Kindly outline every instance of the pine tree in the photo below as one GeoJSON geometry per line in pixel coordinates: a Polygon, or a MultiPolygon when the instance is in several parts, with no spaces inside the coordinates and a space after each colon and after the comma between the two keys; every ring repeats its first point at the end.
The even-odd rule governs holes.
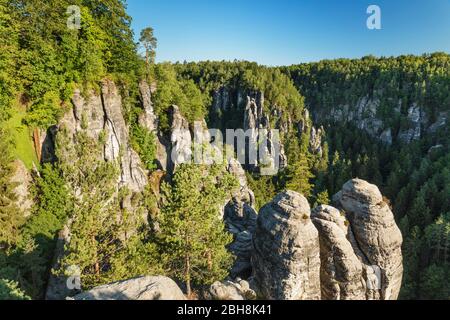
{"type": "Polygon", "coordinates": [[[327,190],[324,191],[319,193],[317,196],[316,204],[319,205],[328,205],[330,202],[329,195],[327,190]]]}
{"type": "Polygon", "coordinates": [[[290,190],[298,192],[309,198],[311,195],[313,187],[314,187],[311,181],[314,177],[312,170],[312,156],[308,149],[309,141],[309,137],[303,133],[299,143],[295,137],[290,137],[288,144],[288,153],[291,157],[289,160],[290,163],[287,169],[286,178],[286,188],[290,190]]]}
{"type": "Polygon", "coordinates": [[[232,263],[232,257],[225,247],[232,241],[232,236],[224,230],[224,225],[220,218],[220,211],[226,199],[230,196],[231,192],[237,185],[236,179],[225,171],[223,167],[218,165],[210,166],[185,164],[178,167],[173,178],[173,188],[165,187],[165,193],[167,201],[159,217],[160,232],[158,236],[158,243],[163,253],[163,259],[170,274],[185,282],[188,296],[192,293],[192,284],[210,284],[215,281],[225,278],[232,263]]]}
{"type": "Polygon", "coordinates": [[[311,170],[310,164],[308,158],[304,157],[300,157],[300,159],[293,164],[289,169],[288,178],[288,182],[286,186],[287,189],[298,192],[302,194],[308,198],[311,196],[311,192],[313,187],[311,180],[314,176],[311,170]]]}
{"type": "Polygon", "coordinates": [[[154,60],[155,50],[157,46],[157,40],[155,36],[154,35],[154,29],[150,27],[149,27],[142,30],[140,35],[140,39],[139,40],[144,47],[146,51],[146,61],[147,67],[150,63],[154,63],[154,60]]]}
{"type": "Polygon", "coordinates": [[[148,242],[148,235],[145,226],[143,206],[138,203],[132,212],[121,204],[131,195],[126,188],[117,189],[118,165],[114,162],[106,162],[100,157],[103,144],[87,136],[86,132],[81,132],[76,135],[77,145],[65,143],[65,136],[61,134],[58,144],[61,149],[58,153],[65,179],[75,197],[70,222],[71,239],[66,248],[67,255],[63,259],[61,263],[61,269],[56,271],[61,274],[70,266],[77,266],[81,271],[81,280],[84,290],[103,284],[132,277],[162,273],[157,260],[157,254],[154,244],[148,242]]]}

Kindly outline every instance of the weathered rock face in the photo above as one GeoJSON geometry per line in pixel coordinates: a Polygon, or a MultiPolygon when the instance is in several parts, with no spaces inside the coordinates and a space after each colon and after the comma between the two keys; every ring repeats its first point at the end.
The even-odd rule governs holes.
{"type": "Polygon", "coordinates": [[[367,281],[372,280],[372,285],[367,285],[368,289],[372,289],[366,296],[370,299],[392,300],[397,299],[401,286],[403,270],[401,246],[403,241],[401,233],[395,222],[393,214],[377,187],[362,180],[357,179],[349,181],[345,184],[342,191],[335,199],[337,203],[345,212],[350,225],[354,240],[350,239],[354,248],[358,248],[360,260],[369,267],[366,272],[375,273],[375,278],[373,275],[368,277],[367,281]]]}
{"type": "Polygon", "coordinates": [[[142,104],[144,111],[139,118],[139,124],[143,127],[152,132],[156,132],[158,127],[158,123],[157,118],[154,112],[153,105],[151,98],[152,96],[152,91],[150,87],[147,82],[141,81],[139,84],[139,90],[142,104]]]}
{"type": "Polygon", "coordinates": [[[239,162],[235,158],[229,160],[228,168],[228,172],[232,173],[239,181],[240,187],[238,191],[234,194],[232,199],[226,204],[224,211],[224,220],[227,230],[234,235],[234,240],[228,249],[236,256],[236,260],[230,273],[231,278],[240,277],[248,277],[251,273],[251,266],[250,259],[252,247],[252,237],[256,224],[257,214],[254,208],[255,200],[255,196],[248,186],[245,172],[239,162]]]}
{"type": "Polygon", "coordinates": [[[110,284],[98,287],[78,295],[73,298],[75,300],[184,300],[186,299],[181,290],[175,282],[169,278],[160,276],[155,277],[144,277],[110,284]]]}
{"type": "Polygon", "coordinates": [[[188,121],[184,118],[179,110],[178,106],[172,106],[170,111],[171,115],[171,160],[172,164],[171,165],[172,169],[175,169],[178,164],[188,163],[192,161],[192,138],[190,130],[188,121]]]}
{"type": "MultiPolygon", "coordinates": [[[[234,88],[225,86],[216,91],[213,97],[213,104],[212,108],[218,117],[222,118],[222,125],[229,129],[240,129],[253,131],[249,142],[257,143],[259,136],[258,129],[265,129],[268,133],[268,143],[264,151],[274,163],[277,156],[279,157],[279,169],[285,168],[288,163],[283,144],[281,144],[279,152],[274,148],[276,137],[271,135],[271,129],[278,129],[283,135],[295,129],[300,139],[301,133],[306,133],[310,135],[310,148],[312,152],[318,154],[322,152],[322,139],[324,132],[323,128],[317,129],[312,126],[309,120],[308,112],[305,113],[304,120],[297,124],[293,122],[289,114],[283,116],[283,112],[276,106],[271,107],[272,112],[270,114],[266,112],[264,108],[265,99],[263,92],[245,90],[240,88],[234,88]],[[236,118],[235,114],[243,114],[243,118],[236,118]]],[[[248,168],[255,170],[261,167],[267,167],[267,163],[262,166],[257,162],[248,168]]]]}
{"type": "Polygon", "coordinates": [[[395,113],[406,120],[403,128],[395,135],[393,128],[389,127],[386,121],[380,117],[379,110],[381,101],[378,93],[373,99],[367,96],[360,98],[355,105],[341,105],[337,106],[330,111],[326,110],[315,110],[315,119],[320,121],[327,119],[333,122],[340,122],[351,123],[374,138],[378,139],[385,144],[390,145],[396,141],[398,141],[404,144],[408,144],[421,138],[427,133],[433,133],[445,126],[448,122],[448,113],[442,112],[433,123],[422,107],[416,103],[412,103],[407,110],[402,113],[402,100],[398,100],[398,106],[393,109],[395,113]]]}
{"type": "Polygon", "coordinates": [[[252,300],[256,299],[256,293],[250,288],[250,284],[246,281],[237,279],[236,282],[228,281],[220,282],[216,282],[206,291],[204,295],[206,300],[252,300]]]}
{"type": "Polygon", "coordinates": [[[345,184],[342,191],[333,198],[340,210],[330,206],[320,206],[314,209],[310,220],[310,208],[306,199],[297,193],[290,191],[279,194],[273,201],[262,208],[258,216],[256,229],[253,238],[252,266],[253,270],[252,282],[258,295],[263,298],[285,300],[283,299],[304,300],[318,299],[331,300],[389,300],[397,299],[402,281],[402,255],[401,251],[402,239],[400,231],[395,223],[393,215],[377,187],[361,180],[355,179],[345,184]]]}
{"type": "Polygon", "coordinates": [[[350,241],[353,235],[345,216],[345,214],[330,206],[321,206],[313,210],[312,219],[319,232],[320,242],[321,270],[321,291],[323,300],[366,300],[366,282],[363,275],[363,265],[356,253],[355,249],[350,241]]]}
{"type": "Polygon", "coordinates": [[[254,249],[252,257],[253,274],[255,285],[258,295],[266,299],[283,300],[309,300],[320,299],[321,295],[320,288],[320,271],[319,238],[318,233],[310,218],[310,207],[306,199],[301,195],[291,191],[277,195],[273,201],[262,208],[259,213],[253,243],[254,249]]]}
{"type": "Polygon", "coordinates": [[[105,161],[119,161],[121,170],[120,177],[118,177],[118,184],[120,187],[125,186],[134,192],[142,192],[147,184],[147,172],[144,170],[138,154],[131,148],[129,140],[129,132],[122,113],[122,99],[114,83],[110,81],[103,81],[100,95],[92,93],[86,98],[82,96],[81,92],[77,90],[72,99],[74,107],[72,111],[67,113],[60,122],[59,130],[64,130],[75,139],[75,134],[80,131],[84,131],[92,138],[99,140],[102,135],[106,141],[102,156],[100,155],[105,161]]]}
{"type": "Polygon", "coordinates": [[[447,112],[441,112],[434,123],[429,127],[427,132],[432,134],[437,132],[440,128],[445,127],[448,123],[449,113],[447,112]]]}
{"type": "Polygon", "coordinates": [[[414,103],[408,110],[408,116],[407,114],[408,124],[408,128],[403,130],[399,132],[398,139],[402,142],[407,144],[420,139],[422,135],[422,126],[426,124],[427,122],[425,113],[422,110],[418,105],[414,103]]]}

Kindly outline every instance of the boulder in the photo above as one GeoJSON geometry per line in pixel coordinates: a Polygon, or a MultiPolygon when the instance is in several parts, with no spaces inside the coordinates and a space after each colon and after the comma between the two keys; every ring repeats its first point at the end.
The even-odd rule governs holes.
{"type": "Polygon", "coordinates": [[[279,194],[268,204],[261,209],[258,216],[256,229],[253,238],[253,252],[252,256],[253,278],[258,295],[263,298],[277,300],[315,300],[321,298],[320,285],[320,268],[319,239],[318,232],[310,218],[310,207],[306,198],[296,192],[288,191],[279,194]]]}
{"type": "Polygon", "coordinates": [[[169,278],[161,276],[152,277],[142,277],[101,286],[75,296],[72,300],[184,300],[186,299],[181,290],[175,282],[169,278]]]}
{"type": "Polygon", "coordinates": [[[401,248],[403,240],[402,235],[394,219],[394,216],[389,206],[382,196],[378,188],[374,185],[359,179],[355,179],[346,183],[343,188],[339,202],[339,204],[345,212],[355,239],[355,247],[359,248],[369,268],[368,271],[376,274],[376,281],[379,282],[374,289],[373,295],[368,297],[370,299],[393,300],[397,299],[401,287],[403,271],[402,256],[401,248]]]}
{"type": "Polygon", "coordinates": [[[216,282],[206,291],[204,295],[207,300],[256,300],[256,293],[250,288],[250,284],[246,281],[238,279],[237,278],[236,282],[228,281],[220,282],[216,282]]]}

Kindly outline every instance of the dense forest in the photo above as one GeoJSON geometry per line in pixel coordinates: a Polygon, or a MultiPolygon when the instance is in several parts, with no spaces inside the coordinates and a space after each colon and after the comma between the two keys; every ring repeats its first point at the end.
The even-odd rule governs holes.
{"type": "Polygon", "coordinates": [[[139,120],[143,113],[139,95],[139,81],[143,79],[155,87],[152,100],[161,136],[170,131],[170,107],[176,104],[188,122],[205,119],[209,127],[236,129],[243,125],[245,104],[228,113],[213,108],[218,92],[225,88],[236,96],[243,92],[250,96],[261,91],[264,95],[264,112],[270,116],[270,126],[280,129],[287,159],[287,166],[274,177],[266,177],[251,169],[246,172],[250,187],[255,193],[257,210],[280,192],[287,189],[303,193],[311,204],[328,204],[348,179],[359,177],[377,185],[388,199],[404,237],[403,251],[405,271],[401,299],[450,299],[450,155],[449,124],[426,130],[450,111],[450,57],[447,53],[391,58],[366,57],[355,60],[335,60],[277,68],[266,67],[250,62],[154,63],[156,44],[151,27],[141,33],[141,42],[147,50],[142,58],[130,26],[132,18],[127,15],[125,0],[70,0],[0,0],[0,299],[43,299],[50,275],[63,274],[66,266],[77,265],[81,270],[83,289],[143,275],[167,275],[183,283],[189,296],[195,295],[195,289],[226,278],[235,258],[227,249],[233,238],[216,219],[223,204],[238,187],[238,182],[223,166],[183,165],[156,191],[151,183],[140,194],[123,187],[117,188],[117,176],[121,165],[116,161],[99,161],[97,156],[105,147],[105,137],[101,134],[95,139],[82,130],[76,134],[76,145],[64,134],[58,135],[54,160],[44,162],[35,145],[42,133],[59,124],[64,115],[73,108],[73,95],[78,90],[86,97],[100,91],[104,78],[113,81],[120,90],[122,110],[130,135],[130,142],[150,176],[157,171],[157,136],[142,126],[139,120]],[[18,158],[32,175],[30,190],[33,204],[28,211],[21,208],[14,190],[18,183],[12,182],[18,158]],[[362,98],[378,102],[376,113],[349,121],[329,116],[340,107],[355,111],[362,98]],[[411,105],[420,106],[424,118],[420,137],[406,142],[396,138],[411,128],[410,113],[411,105]],[[366,116],[381,122],[393,138],[388,144],[358,125],[366,116]],[[67,253],[56,270],[53,264],[58,235],[68,224],[71,230],[71,242],[64,248],[67,253]],[[74,30],[67,28],[66,8],[72,5],[81,7],[81,28],[74,30]],[[324,128],[320,153],[311,148],[309,131],[313,126],[324,128]],[[131,201],[133,211],[125,205],[131,201]]]}
{"type": "Polygon", "coordinates": [[[317,109],[317,122],[326,125],[329,144],[330,162],[326,186],[331,195],[337,192],[343,181],[356,176],[366,179],[379,186],[390,200],[405,239],[404,252],[405,277],[401,297],[406,299],[429,298],[448,298],[450,290],[448,282],[449,274],[448,245],[449,219],[449,143],[448,126],[438,130],[428,130],[421,138],[409,144],[396,140],[391,146],[381,143],[367,134],[363,134],[356,124],[340,123],[323,115],[331,112],[333,106],[356,105],[359,99],[364,96],[377,97],[380,101],[376,116],[392,129],[393,135],[408,127],[408,108],[414,104],[420,105],[429,123],[435,123],[437,118],[450,110],[450,58],[448,54],[437,53],[420,57],[412,56],[403,56],[396,58],[384,58],[366,57],[360,60],[338,60],[288,67],[283,70],[290,75],[305,98],[313,115],[317,109]]]}

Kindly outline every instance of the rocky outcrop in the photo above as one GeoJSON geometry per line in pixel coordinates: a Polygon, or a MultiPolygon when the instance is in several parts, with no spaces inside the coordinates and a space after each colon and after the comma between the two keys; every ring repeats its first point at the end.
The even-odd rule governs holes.
{"type": "Polygon", "coordinates": [[[312,219],[319,232],[320,244],[321,268],[321,291],[323,300],[366,300],[366,281],[363,274],[363,265],[359,256],[355,253],[358,249],[354,244],[352,232],[344,213],[330,206],[321,206],[313,210],[312,219]]]}
{"type": "Polygon", "coordinates": [[[229,281],[219,282],[215,282],[204,294],[205,299],[210,300],[256,300],[256,293],[250,288],[250,284],[245,280],[237,279],[236,282],[229,281]]]}
{"type": "Polygon", "coordinates": [[[192,160],[192,138],[188,121],[184,118],[179,109],[178,106],[172,106],[170,110],[171,120],[171,157],[172,163],[170,167],[173,171],[177,165],[185,163],[190,163],[192,160]]]}
{"type": "Polygon", "coordinates": [[[186,299],[181,290],[175,282],[169,278],[161,276],[155,277],[143,277],[114,283],[98,287],[75,296],[72,300],[184,300],[186,299]]]}
{"type": "Polygon", "coordinates": [[[105,139],[105,144],[103,152],[99,157],[106,161],[118,161],[120,164],[120,175],[118,178],[118,187],[127,187],[134,192],[142,192],[147,184],[147,173],[143,168],[142,164],[138,155],[131,147],[129,139],[129,132],[122,113],[122,99],[115,84],[110,81],[103,81],[101,88],[101,93],[99,94],[92,92],[85,98],[78,89],[76,90],[72,100],[74,108],[64,116],[59,125],[59,131],[64,130],[75,143],[75,135],[77,132],[84,131],[92,138],[98,140],[105,139]]]}
{"type": "MultiPolygon", "coordinates": [[[[99,142],[99,146],[103,146],[95,156],[101,161],[118,163],[120,169],[117,178],[117,190],[125,186],[132,192],[122,201],[122,206],[130,210],[134,210],[131,199],[134,194],[143,192],[148,184],[148,172],[144,169],[138,154],[131,148],[129,130],[122,112],[122,99],[117,88],[113,82],[106,80],[101,83],[100,93],[92,91],[85,96],[77,89],[72,97],[73,109],[66,113],[56,127],[48,131],[45,140],[49,144],[64,143],[71,147],[77,144],[77,134],[82,132],[99,142]]],[[[49,280],[46,297],[51,300],[58,300],[63,299],[73,291],[67,288],[67,277],[52,274],[49,280]]],[[[69,226],[61,232],[55,252],[55,260],[53,266],[55,270],[59,269],[59,262],[65,255],[64,246],[69,240],[69,226]]],[[[59,150],[57,155],[61,162],[69,164],[73,161],[72,156],[65,148],[46,147],[42,150],[59,150]]],[[[80,190],[75,190],[76,194],[80,190]]]]}
{"type": "Polygon", "coordinates": [[[449,113],[447,112],[441,112],[438,116],[434,123],[428,128],[427,132],[433,134],[437,132],[440,129],[444,127],[448,124],[449,113]]]}
{"type": "Polygon", "coordinates": [[[252,247],[252,237],[256,224],[257,214],[254,208],[255,200],[255,196],[248,186],[245,171],[237,160],[233,158],[229,160],[228,171],[236,177],[239,183],[239,189],[234,193],[232,199],[226,205],[224,209],[224,221],[227,229],[234,237],[234,241],[229,247],[230,251],[237,257],[230,273],[231,278],[242,277],[248,277],[251,273],[251,266],[250,259],[252,247]]]}
{"type": "Polygon", "coordinates": [[[260,148],[266,148],[263,150],[259,151],[258,155],[267,155],[271,160],[263,160],[258,157],[254,163],[249,163],[250,167],[257,168],[261,166],[267,167],[267,165],[278,166],[278,169],[284,169],[287,165],[287,161],[284,149],[272,136],[270,120],[270,116],[264,110],[264,95],[261,91],[248,94],[245,108],[243,128],[245,132],[250,131],[251,135],[249,138],[249,143],[254,146],[260,148]],[[261,135],[264,131],[259,130],[266,130],[267,140],[267,144],[264,146],[259,144],[260,139],[262,139],[261,135]],[[280,145],[280,149],[278,151],[275,147],[276,144],[280,145]]]}
{"type": "Polygon", "coordinates": [[[154,112],[152,100],[151,101],[152,95],[152,90],[146,81],[141,81],[139,84],[139,89],[141,100],[142,105],[144,112],[140,115],[139,120],[139,124],[143,127],[152,132],[156,133],[158,128],[158,123],[157,118],[154,112]]]}
{"type": "Polygon", "coordinates": [[[254,250],[252,256],[253,278],[258,295],[265,299],[284,300],[309,300],[320,299],[321,295],[320,288],[320,269],[319,238],[318,233],[310,218],[310,207],[306,199],[301,195],[291,191],[278,194],[273,201],[262,208],[259,213],[253,243],[254,250]]]}
{"type": "Polygon", "coordinates": [[[380,104],[380,99],[376,97],[372,98],[366,96],[359,99],[356,105],[352,106],[348,104],[338,106],[332,109],[329,115],[317,114],[316,113],[315,118],[323,116],[334,122],[338,122],[351,123],[367,133],[371,136],[389,145],[392,144],[392,128],[386,128],[384,123],[378,116],[378,112],[380,104]]]}
{"type": "Polygon", "coordinates": [[[344,210],[352,232],[348,238],[360,260],[365,265],[366,297],[370,299],[392,300],[397,299],[401,286],[403,270],[401,246],[403,241],[401,233],[395,222],[393,213],[383,198],[378,188],[362,180],[357,179],[349,181],[345,184],[341,193],[335,197],[336,205],[344,210]]]}
{"type": "Polygon", "coordinates": [[[421,107],[414,103],[408,110],[407,121],[408,119],[408,128],[404,129],[399,132],[398,139],[402,142],[407,144],[420,139],[422,135],[422,126],[426,125],[427,121],[426,116],[421,107]]]}
{"type": "Polygon", "coordinates": [[[363,180],[355,179],[345,184],[342,191],[334,197],[337,208],[330,206],[320,206],[314,209],[310,217],[310,208],[306,199],[298,193],[288,191],[277,195],[273,201],[262,208],[258,216],[253,241],[252,263],[253,273],[251,280],[259,297],[273,299],[309,300],[313,299],[334,300],[396,300],[400,290],[403,269],[401,248],[402,236],[395,222],[392,212],[376,186],[370,184],[363,180]]]}
{"type": "Polygon", "coordinates": [[[392,145],[396,140],[404,144],[408,144],[421,138],[427,133],[433,133],[445,126],[448,122],[448,113],[443,112],[438,115],[434,122],[432,122],[423,107],[413,102],[409,106],[403,113],[402,110],[402,100],[398,101],[397,106],[392,110],[396,115],[405,120],[402,125],[398,133],[394,133],[394,129],[387,124],[393,119],[383,119],[379,112],[381,101],[380,94],[376,94],[370,99],[369,96],[361,97],[355,105],[346,104],[337,106],[330,111],[317,109],[315,113],[315,119],[321,121],[325,119],[341,123],[351,123],[371,136],[379,140],[386,145],[392,145]]]}
{"type": "Polygon", "coordinates": [[[259,163],[261,159],[245,167],[251,170],[258,170],[269,165],[273,166],[276,162],[277,156],[279,159],[279,170],[287,167],[288,161],[283,144],[281,142],[279,151],[274,148],[277,137],[273,136],[271,129],[278,129],[280,132],[280,138],[283,139],[283,136],[292,131],[300,140],[302,132],[310,135],[310,150],[316,154],[321,154],[322,150],[324,130],[323,128],[314,128],[309,118],[309,114],[306,109],[302,119],[298,124],[294,122],[289,114],[284,114],[283,108],[276,106],[271,106],[269,113],[265,107],[265,98],[263,92],[225,86],[219,89],[214,93],[212,109],[214,114],[221,126],[227,129],[242,129],[245,131],[249,130],[253,132],[249,138],[249,143],[257,144],[261,130],[267,130],[268,137],[266,146],[262,154],[266,154],[268,159],[264,164],[259,163]]]}

